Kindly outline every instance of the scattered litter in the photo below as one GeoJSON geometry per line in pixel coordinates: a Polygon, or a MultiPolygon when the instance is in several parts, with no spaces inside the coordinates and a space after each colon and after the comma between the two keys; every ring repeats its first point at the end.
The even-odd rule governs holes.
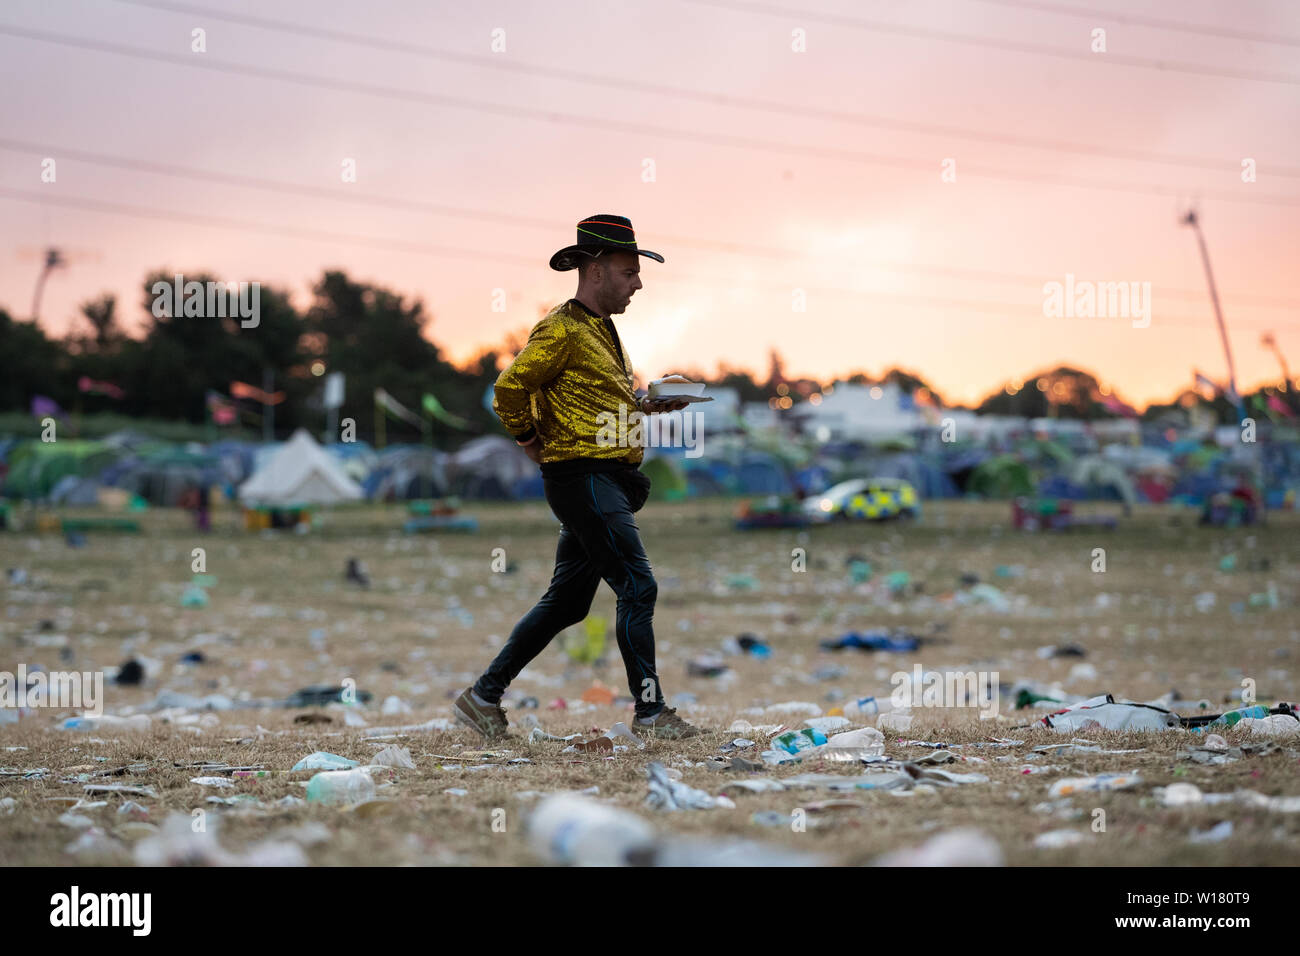
{"type": "Polygon", "coordinates": [[[851,726],[851,721],[845,716],[827,716],[825,717],[810,718],[805,721],[806,726],[816,730],[823,734],[828,734],[851,726]]]}
{"type": "Polygon", "coordinates": [[[729,796],[733,793],[738,792],[760,793],[785,791],[786,787],[781,781],[758,777],[729,781],[721,788],[724,795],[729,796]]]}
{"type": "MultiPolygon", "coordinates": [[[[125,795],[140,796],[157,800],[158,795],[152,787],[146,786],[133,786],[117,784],[84,784],[83,789],[87,794],[116,793],[125,795]]],[[[129,802],[123,806],[132,805],[129,802]]]]}
{"type": "Polygon", "coordinates": [[[581,696],[581,700],[587,703],[606,706],[612,705],[617,695],[614,690],[596,680],[581,696]]]}
{"type": "Polygon", "coordinates": [[[876,724],[877,728],[884,730],[891,730],[903,732],[911,729],[913,718],[910,712],[890,712],[878,714],[876,724]]]}
{"type": "Polygon", "coordinates": [[[935,867],[980,866],[1003,866],[1004,858],[999,845],[992,837],[980,830],[969,828],[959,828],[939,834],[917,847],[888,853],[876,859],[873,865],[880,866],[935,867]]]}
{"type": "Polygon", "coordinates": [[[815,704],[807,702],[790,701],[755,709],[751,712],[758,713],[793,715],[803,714],[809,716],[821,716],[822,708],[815,704]]]}
{"type": "Polygon", "coordinates": [[[915,763],[906,763],[903,768],[906,773],[915,780],[938,784],[942,786],[954,786],[988,782],[989,778],[984,775],[976,773],[960,773],[923,767],[915,763]]]}
{"type": "Polygon", "coordinates": [[[644,864],[650,861],[656,840],[654,827],[634,813],[571,794],[556,794],[543,799],[527,820],[529,845],[539,857],[551,863],[590,866],[618,866],[644,864]]]}
{"type": "Polygon", "coordinates": [[[131,659],[119,667],[114,683],[120,686],[138,686],[145,680],[145,667],[137,660],[131,659]]]}
{"type": "Polygon", "coordinates": [[[735,803],[725,796],[714,797],[703,791],[691,787],[671,777],[667,768],[656,762],[648,765],[646,769],[649,783],[649,792],[646,798],[646,805],[652,809],[670,811],[693,809],[735,808],[735,803]]]}
{"type": "Polygon", "coordinates": [[[533,727],[528,738],[528,743],[543,742],[566,742],[580,738],[582,734],[573,734],[566,736],[557,736],[547,733],[539,727],[533,727]]]}
{"type": "Polygon", "coordinates": [[[827,743],[827,738],[821,731],[814,728],[799,731],[791,731],[780,735],[772,740],[773,746],[791,754],[827,743]]]}
{"type": "Polygon", "coordinates": [[[609,737],[600,736],[587,741],[579,740],[562,751],[563,752],[598,753],[612,754],[614,750],[614,743],[609,737]]]}
{"type": "Polygon", "coordinates": [[[1067,829],[1062,829],[1045,832],[1038,835],[1033,842],[1034,847],[1052,849],[1073,846],[1083,843],[1088,836],[1082,831],[1067,829]]]}
{"type": "Polygon", "coordinates": [[[291,769],[295,771],[310,770],[341,770],[359,766],[359,762],[348,758],[326,752],[317,751],[301,759],[291,769]]]}
{"type": "Polygon", "coordinates": [[[73,717],[68,718],[60,725],[62,730],[87,731],[94,732],[105,731],[147,732],[153,723],[147,714],[137,714],[127,717],[110,715],[73,717]]]}
{"type": "Polygon", "coordinates": [[[1046,716],[1039,723],[1059,733],[1072,732],[1094,727],[1110,730],[1135,731],[1160,731],[1182,727],[1182,723],[1177,715],[1167,710],[1152,705],[1127,702],[1116,702],[1111,695],[1103,695],[1046,716]]]}
{"type": "Polygon", "coordinates": [[[647,746],[644,740],[634,734],[626,724],[622,722],[617,722],[606,732],[606,736],[612,740],[623,739],[630,741],[638,749],[643,749],[647,746]]]}
{"type": "Polygon", "coordinates": [[[908,653],[916,650],[923,644],[924,638],[905,632],[877,631],[862,632],[848,632],[837,638],[824,640],[819,645],[824,650],[856,649],[870,652],[881,651],[900,653],[908,653]]]}
{"type": "Polygon", "coordinates": [[[697,656],[687,662],[686,671],[688,676],[695,677],[714,678],[721,677],[730,673],[731,669],[725,662],[721,656],[714,654],[707,654],[697,656]]]}
{"type": "Polygon", "coordinates": [[[1089,777],[1064,778],[1052,784],[1049,791],[1049,796],[1054,797],[1068,796],[1079,793],[1090,792],[1106,792],[1131,789],[1137,786],[1142,782],[1137,773],[1121,774],[1108,773],[1089,777]]]}
{"type": "Polygon", "coordinates": [[[1042,659],[1066,657],[1086,657],[1087,650],[1077,643],[1067,643],[1055,646],[1040,647],[1037,652],[1037,656],[1042,659]]]}
{"type": "Polygon", "coordinates": [[[308,782],[306,789],[306,798],[309,803],[344,804],[354,804],[373,799],[377,795],[370,767],[354,767],[348,770],[334,770],[317,773],[308,782]]]}
{"type": "Polygon", "coordinates": [[[1245,717],[1238,721],[1237,725],[1253,735],[1264,736],[1293,736],[1300,733],[1300,721],[1292,716],[1284,714],[1272,714],[1265,717],[1257,718],[1245,717]]]}
{"type": "Polygon", "coordinates": [[[374,755],[370,760],[370,766],[378,766],[408,769],[415,769],[415,764],[409,749],[393,745],[389,745],[374,755]]]}
{"type": "Polygon", "coordinates": [[[1206,830],[1202,831],[1193,830],[1189,837],[1189,841],[1194,844],[1221,842],[1232,836],[1234,831],[1233,821],[1225,820],[1206,830]]]}
{"type": "Polygon", "coordinates": [[[210,813],[204,830],[193,830],[191,815],[177,812],[169,815],[160,830],[136,843],[133,852],[135,863],[143,866],[306,866],[308,861],[301,847],[294,843],[270,840],[256,844],[243,853],[233,853],[222,848],[217,838],[220,820],[210,813]]]}
{"type": "Polygon", "coordinates": [[[332,685],[313,685],[298,690],[283,701],[280,706],[290,709],[298,709],[315,706],[324,706],[331,703],[340,703],[346,705],[367,704],[373,696],[370,692],[349,687],[332,685]]]}
{"type": "Polygon", "coordinates": [[[1107,749],[1087,742],[1073,741],[1069,743],[1044,745],[1033,748],[1032,752],[1060,756],[1089,754],[1108,755],[1121,755],[1144,752],[1146,748],[1124,749],[1107,749]]]}

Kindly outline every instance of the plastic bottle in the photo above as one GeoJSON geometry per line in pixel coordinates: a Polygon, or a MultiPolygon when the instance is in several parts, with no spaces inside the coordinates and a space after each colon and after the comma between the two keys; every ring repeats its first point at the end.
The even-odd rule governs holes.
{"type": "Polygon", "coordinates": [[[843,715],[851,720],[861,720],[873,715],[890,712],[895,709],[891,697],[879,698],[872,696],[859,698],[844,705],[842,709],[843,715]]]}
{"type": "Polygon", "coordinates": [[[864,755],[883,755],[885,744],[883,733],[875,728],[869,727],[834,735],[829,739],[828,744],[831,748],[842,748],[862,751],[864,755]]]}
{"type": "Polygon", "coordinates": [[[358,767],[349,770],[327,771],[317,773],[309,780],[306,792],[307,801],[331,804],[354,804],[374,799],[377,791],[369,767],[358,767]]]}
{"type": "Polygon", "coordinates": [[[1243,718],[1249,718],[1260,719],[1269,716],[1269,708],[1262,705],[1254,705],[1226,712],[1205,726],[1225,726],[1230,727],[1236,724],[1243,718]]]}
{"type": "Polygon", "coordinates": [[[823,733],[813,728],[806,728],[801,730],[784,733],[773,739],[772,744],[776,747],[788,753],[793,754],[815,746],[820,746],[827,743],[827,739],[823,733]]]}
{"type": "Polygon", "coordinates": [[[126,731],[139,732],[148,731],[151,727],[151,718],[145,714],[139,714],[128,717],[123,717],[111,715],[72,717],[65,720],[61,726],[62,730],[89,731],[126,731]]]}
{"type": "Polygon", "coordinates": [[[612,866],[648,863],[653,855],[656,841],[654,828],[636,814],[570,794],[558,794],[544,799],[528,819],[529,842],[534,852],[549,862],[585,866],[612,866]]]}

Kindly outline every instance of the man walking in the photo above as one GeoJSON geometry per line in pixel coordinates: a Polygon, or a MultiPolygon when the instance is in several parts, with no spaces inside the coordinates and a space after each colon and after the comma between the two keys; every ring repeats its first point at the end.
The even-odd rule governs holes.
{"type": "Polygon", "coordinates": [[[635,705],[637,732],[673,740],[700,734],[666,705],[656,670],[652,619],[658,589],[633,516],[649,496],[650,480],[638,470],[644,451],[597,440],[604,412],[619,420],[636,411],[648,414],[685,408],[685,401],[639,399],[634,395],[632,370],[610,315],[622,314],[641,285],[640,256],[664,262],[659,254],[638,248],[631,221],[617,215],[594,215],[577,224],[577,243],[560,250],[549,261],[555,271],[579,270],[576,296],[554,309],[534,327],[526,345],[495,383],[494,411],[529,457],[540,464],[547,503],[562,524],[550,588],[518,624],[486,672],[454,702],[455,717],[490,739],[507,733],[507,719],[499,703],[508,684],[565,628],[585,619],[602,578],[617,595],[616,637],[635,705]]]}

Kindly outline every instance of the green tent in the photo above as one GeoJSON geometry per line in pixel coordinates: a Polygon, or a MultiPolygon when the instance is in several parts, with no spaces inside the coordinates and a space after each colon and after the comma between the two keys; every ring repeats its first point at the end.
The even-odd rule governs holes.
{"type": "Polygon", "coordinates": [[[687,482],[684,472],[666,457],[655,457],[645,460],[641,467],[641,472],[651,479],[652,485],[650,493],[650,500],[663,501],[679,501],[685,498],[687,493],[687,482]]]}
{"type": "Polygon", "coordinates": [[[54,442],[45,442],[34,440],[23,442],[11,452],[8,460],[9,470],[4,482],[5,493],[11,497],[34,499],[48,496],[53,487],[65,476],[94,477],[120,457],[121,451],[98,441],[65,439],[54,442]]]}
{"type": "Polygon", "coordinates": [[[969,481],[968,491],[986,498],[1004,499],[1034,494],[1034,484],[1028,466],[1012,455],[1001,455],[986,460],[975,469],[969,481]]]}

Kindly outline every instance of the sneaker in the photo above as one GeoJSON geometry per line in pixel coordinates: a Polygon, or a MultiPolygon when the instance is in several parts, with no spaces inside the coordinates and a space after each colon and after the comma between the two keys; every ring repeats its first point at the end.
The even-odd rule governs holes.
{"type": "Polygon", "coordinates": [[[691,725],[678,716],[675,708],[665,707],[653,718],[653,723],[643,724],[639,719],[634,722],[636,732],[663,739],[682,739],[697,736],[703,734],[701,730],[691,725]]]}
{"type": "Polygon", "coordinates": [[[475,730],[489,740],[506,736],[508,729],[508,723],[504,710],[498,705],[485,706],[478,704],[471,695],[471,689],[466,689],[456,700],[453,706],[454,715],[458,721],[475,730]]]}

